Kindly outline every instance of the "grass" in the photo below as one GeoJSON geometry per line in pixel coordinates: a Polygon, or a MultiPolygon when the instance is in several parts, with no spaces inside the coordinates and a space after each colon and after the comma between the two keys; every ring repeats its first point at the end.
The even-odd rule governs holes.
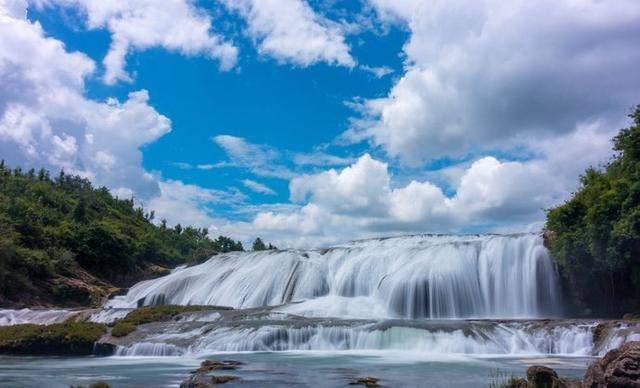
{"type": "Polygon", "coordinates": [[[488,388],[527,388],[528,386],[527,380],[523,378],[516,377],[513,375],[508,375],[507,373],[500,370],[495,370],[490,373],[488,388]]]}
{"type": "Polygon", "coordinates": [[[69,354],[80,355],[88,355],[92,353],[94,344],[106,331],[105,325],[88,322],[67,322],[57,324],[47,325],[25,324],[0,327],[0,354],[40,354],[65,355],[69,354]]]}
{"type": "Polygon", "coordinates": [[[161,306],[148,306],[139,308],[131,312],[124,318],[116,322],[110,334],[115,337],[122,337],[127,335],[136,330],[137,326],[147,323],[156,322],[162,322],[171,320],[176,316],[183,313],[199,311],[229,309],[228,307],[210,306],[195,305],[191,306],[165,305],[161,306]]]}

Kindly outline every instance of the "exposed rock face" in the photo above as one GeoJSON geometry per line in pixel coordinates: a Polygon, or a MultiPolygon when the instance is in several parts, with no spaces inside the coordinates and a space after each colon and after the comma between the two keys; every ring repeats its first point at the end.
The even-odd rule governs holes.
{"type": "Polygon", "coordinates": [[[640,341],[629,342],[616,349],[610,351],[600,360],[589,367],[585,375],[583,386],[586,388],[640,388],[640,341]]]}

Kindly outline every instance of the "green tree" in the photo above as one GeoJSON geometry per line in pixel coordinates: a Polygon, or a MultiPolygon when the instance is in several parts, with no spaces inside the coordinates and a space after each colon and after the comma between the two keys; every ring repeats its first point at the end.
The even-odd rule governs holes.
{"type": "Polygon", "coordinates": [[[94,188],[88,180],[61,171],[53,181],[48,171],[41,169],[37,172],[32,169],[25,173],[19,168],[9,169],[2,160],[0,164],[0,302],[21,299],[21,295],[81,295],[73,290],[67,290],[70,285],[86,281],[86,271],[101,281],[122,283],[122,279],[135,279],[153,264],[170,266],[210,257],[215,253],[242,250],[242,244],[222,235],[214,241],[208,237],[206,229],[177,225],[170,229],[162,219],[159,226],[153,223],[155,214],[136,206],[133,199],[120,199],[114,196],[104,187],[94,188]]]}
{"type": "Polygon", "coordinates": [[[613,140],[616,154],[608,164],[601,169],[589,168],[581,178],[581,186],[567,202],[548,211],[546,227],[548,245],[558,265],[565,290],[577,307],[599,315],[611,315],[640,310],[640,105],[630,116],[633,125],[621,130],[613,140]]]}
{"type": "Polygon", "coordinates": [[[252,251],[263,251],[268,249],[260,237],[257,237],[253,243],[252,249],[254,250],[252,251]]]}

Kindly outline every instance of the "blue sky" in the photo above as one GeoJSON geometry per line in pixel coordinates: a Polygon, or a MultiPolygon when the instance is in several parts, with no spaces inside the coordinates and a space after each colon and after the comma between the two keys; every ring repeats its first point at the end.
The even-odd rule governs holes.
{"type": "Polygon", "coordinates": [[[603,2],[480,2],[470,5],[464,2],[361,0],[254,0],[169,1],[160,6],[152,1],[37,0],[0,0],[0,83],[0,153],[10,164],[63,169],[83,175],[121,196],[132,196],[171,223],[194,224],[247,241],[259,236],[285,246],[329,244],[355,238],[404,233],[443,232],[507,232],[539,229],[546,209],[562,201],[576,186],[578,176],[587,166],[601,164],[611,156],[609,138],[626,123],[626,114],[639,102],[640,78],[634,70],[639,58],[640,5],[626,0],[612,7],[603,2]]]}

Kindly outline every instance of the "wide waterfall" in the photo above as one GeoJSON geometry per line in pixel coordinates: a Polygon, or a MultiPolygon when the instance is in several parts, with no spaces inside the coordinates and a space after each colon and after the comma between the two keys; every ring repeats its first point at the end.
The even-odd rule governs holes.
{"type": "Polygon", "coordinates": [[[326,249],[272,251],[233,253],[215,256],[203,264],[177,269],[165,277],[140,283],[130,289],[128,293],[109,302],[108,307],[129,308],[141,305],[167,304],[216,305],[244,308],[281,305],[281,311],[302,316],[374,319],[407,318],[534,318],[557,316],[561,313],[556,271],[540,236],[536,234],[511,235],[428,235],[362,240],[326,249]]]}

